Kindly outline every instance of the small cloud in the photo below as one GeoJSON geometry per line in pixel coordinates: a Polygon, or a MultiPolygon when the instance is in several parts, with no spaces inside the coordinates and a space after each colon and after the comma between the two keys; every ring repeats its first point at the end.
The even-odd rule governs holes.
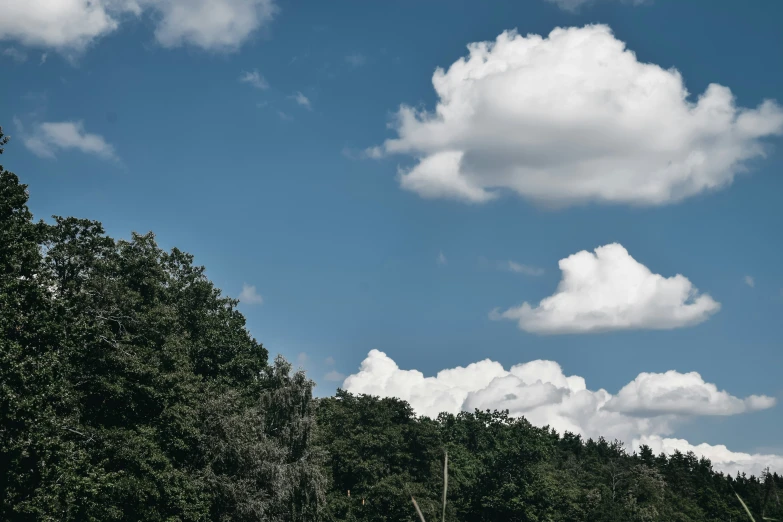
{"type": "Polygon", "coordinates": [[[48,56],[48,53],[43,52],[40,58],[40,60],[39,65],[43,65],[47,60],[48,56]]]}
{"type": "Polygon", "coordinates": [[[366,58],[363,54],[359,53],[353,53],[345,57],[346,62],[355,67],[359,67],[366,64],[366,58]]]}
{"type": "Polygon", "coordinates": [[[328,381],[329,382],[339,382],[344,381],[345,377],[345,375],[337,371],[333,370],[324,375],[324,380],[328,381]]]}
{"type": "Polygon", "coordinates": [[[325,359],[325,364],[329,366],[333,366],[335,363],[335,361],[333,357],[330,356],[325,359]]]}
{"type": "Polygon", "coordinates": [[[374,147],[367,149],[357,149],[349,147],[345,147],[341,150],[341,154],[345,157],[349,159],[355,160],[366,159],[379,159],[384,156],[382,150],[378,147],[374,147]]]}
{"type": "Polygon", "coordinates": [[[546,0],[550,3],[555,3],[561,10],[566,11],[573,13],[577,12],[580,7],[588,2],[588,0],[546,0]]]}
{"type": "Polygon", "coordinates": [[[23,136],[23,142],[26,148],[38,156],[54,159],[58,150],[66,150],[75,149],[88,154],[93,154],[105,159],[118,160],[113,147],[100,135],[85,132],[82,121],[47,122],[36,125],[31,134],[25,133],[19,119],[14,119],[16,124],[23,136]]]}
{"type": "Polygon", "coordinates": [[[447,259],[445,255],[444,255],[442,251],[440,251],[438,256],[437,259],[437,264],[439,265],[443,265],[447,264],[447,259]]]}
{"type": "Polygon", "coordinates": [[[239,78],[240,83],[246,83],[257,89],[263,90],[268,89],[269,86],[267,81],[259,74],[257,70],[254,70],[250,72],[243,72],[239,78]]]}
{"type": "Polygon", "coordinates": [[[27,59],[27,54],[24,52],[12,47],[3,50],[2,55],[10,58],[19,63],[25,62],[27,59]]]}
{"type": "Polygon", "coordinates": [[[531,333],[548,334],[594,333],[623,330],[656,329],[664,330],[692,326],[703,322],[720,310],[721,305],[707,294],[701,294],[687,278],[680,274],[668,278],[654,272],[634,259],[622,245],[615,243],[596,248],[594,252],[581,251],[559,261],[562,278],[553,295],[545,298],[537,305],[525,302],[520,306],[511,308],[502,313],[497,309],[490,312],[490,319],[508,319],[517,321],[520,329],[531,333]]]}
{"type": "Polygon", "coordinates": [[[310,359],[308,355],[304,352],[300,352],[297,356],[297,364],[298,366],[303,368],[308,364],[310,359]]]}
{"type": "Polygon", "coordinates": [[[238,298],[240,302],[248,305],[259,304],[263,304],[263,299],[261,295],[257,293],[256,287],[251,285],[243,284],[242,290],[238,298]]]}
{"type": "Polygon", "coordinates": [[[749,287],[754,288],[755,286],[755,281],[753,277],[748,275],[747,274],[744,278],[744,281],[749,287]]]}
{"type": "Polygon", "coordinates": [[[364,154],[367,157],[371,159],[380,159],[384,156],[384,152],[382,148],[378,146],[376,146],[365,149],[364,154]]]}
{"type": "Polygon", "coordinates": [[[293,118],[285,112],[278,110],[277,112],[279,117],[283,120],[286,121],[291,121],[293,118]]]}
{"type": "Polygon", "coordinates": [[[509,260],[505,268],[511,272],[524,274],[526,275],[538,277],[544,274],[544,270],[543,269],[527,265],[517,263],[513,261],[509,260]]]}
{"type": "MultiPolygon", "coordinates": [[[[561,10],[573,13],[578,12],[580,7],[591,2],[591,0],[546,0],[550,3],[556,4],[561,10]]],[[[648,0],[619,0],[623,3],[637,5],[645,4],[648,0]]]]}
{"type": "Polygon", "coordinates": [[[258,102],[256,105],[256,107],[260,109],[260,108],[264,108],[268,106],[268,102],[266,101],[262,101],[264,102],[258,102]]]}
{"type": "Polygon", "coordinates": [[[297,104],[311,110],[311,103],[309,99],[301,92],[297,92],[290,97],[294,99],[297,104]]]}

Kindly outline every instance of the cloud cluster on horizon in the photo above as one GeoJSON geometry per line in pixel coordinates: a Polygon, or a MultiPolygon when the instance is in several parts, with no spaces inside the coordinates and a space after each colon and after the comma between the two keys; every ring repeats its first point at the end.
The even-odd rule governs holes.
{"type": "Polygon", "coordinates": [[[604,24],[555,29],[546,37],[504,31],[495,41],[468,44],[469,55],[454,62],[447,70],[437,68],[432,80],[439,101],[433,113],[401,105],[393,125],[398,136],[366,151],[371,158],[395,153],[412,156],[417,163],[399,172],[400,186],[425,198],[449,198],[471,203],[486,203],[509,191],[539,203],[562,206],[592,201],[611,204],[664,205],[730,184],[738,173],[747,170],[749,161],[765,155],[765,138],[783,133],[783,107],[768,99],[753,109],[738,107],[729,88],[713,83],[695,101],[691,101],[679,71],[641,62],[604,24]]]}
{"type": "Polygon", "coordinates": [[[555,361],[538,360],[512,366],[506,371],[500,363],[487,359],[462,367],[441,370],[436,376],[426,377],[418,370],[403,370],[383,352],[372,350],[363,361],[358,372],[348,376],[342,386],[351,393],[400,398],[409,402],[417,414],[435,418],[441,411],[455,414],[461,411],[486,410],[508,410],[512,416],[523,416],[536,426],[550,426],[562,434],[567,431],[591,438],[619,439],[635,448],[644,442],[657,452],[678,449],[692,450],[711,459],[715,468],[731,474],[741,471],[758,475],[765,466],[783,470],[783,455],[754,455],[732,452],[721,446],[702,444],[695,446],[681,439],[670,438],[676,425],[689,417],[709,415],[732,415],[774,407],[775,398],[755,395],[742,399],[718,389],[716,385],[705,382],[699,374],[694,372],[684,374],[674,371],[659,374],[643,373],[614,395],[602,389],[594,391],[588,389],[583,377],[566,375],[555,361]]]}
{"type": "Polygon", "coordinates": [[[155,39],[163,47],[176,47],[189,45],[212,51],[233,51],[240,47],[254,32],[273,18],[278,8],[273,0],[28,0],[24,1],[0,0],[0,10],[4,13],[0,20],[0,39],[16,40],[27,46],[54,49],[67,53],[81,52],[93,42],[117,30],[123,23],[147,15],[155,22],[155,39]]]}
{"type": "Polygon", "coordinates": [[[653,273],[645,266],[634,259],[622,245],[615,243],[596,248],[594,253],[581,251],[559,261],[562,278],[555,293],[534,306],[526,302],[503,312],[496,310],[490,313],[490,318],[516,320],[521,330],[541,334],[593,333],[617,330],[642,329],[670,329],[695,325],[704,321],[720,310],[720,304],[707,294],[700,294],[687,278],[679,274],[668,278],[653,273]]]}

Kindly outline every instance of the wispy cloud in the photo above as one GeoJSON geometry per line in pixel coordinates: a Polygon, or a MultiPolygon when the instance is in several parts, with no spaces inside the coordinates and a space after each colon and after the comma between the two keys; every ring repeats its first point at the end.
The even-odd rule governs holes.
{"type": "Polygon", "coordinates": [[[263,90],[269,87],[268,83],[262,75],[260,75],[258,71],[254,69],[253,71],[246,71],[241,74],[239,78],[239,82],[248,84],[257,89],[263,90]]]}
{"type": "Polygon", "coordinates": [[[291,116],[284,112],[280,110],[277,111],[279,118],[285,121],[291,121],[293,118],[291,116]]]}
{"type": "Polygon", "coordinates": [[[353,160],[368,159],[379,159],[384,156],[381,149],[377,147],[373,147],[365,149],[359,149],[345,146],[341,151],[341,154],[345,157],[353,160]]]}
{"type": "Polygon", "coordinates": [[[330,382],[341,382],[345,380],[345,375],[335,370],[332,370],[324,375],[324,380],[330,382]]]}
{"type": "Polygon", "coordinates": [[[101,135],[85,132],[83,121],[47,122],[36,125],[31,133],[27,133],[19,119],[14,119],[16,125],[22,135],[23,142],[27,149],[40,157],[54,159],[59,150],[77,150],[87,154],[95,155],[105,159],[118,160],[114,148],[101,135]]]}
{"type": "Polygon", "coordinates": [[[512,272],[519,273],[531,276],[540,276],[544,274],[544,270],[540,268],[528,265],[522,264],[509,260],[505,265],[504,263],[504,268],[512,272]]]}
{"type": "MultiPolygon", "coordinates": [[[[591,2],[593,0],[546,0],[549,2],[555,4],[562,10],[574,13],[578,12],[581,7],[591,2]]],[[[648,2],[648,0],[619,0],[623,3],[636,5],[640,5],[648,2]]]]}
{"type": "Polygon", "coordinates": [[[443,265],[447,264],[447,259],[443,252],[441,251],[440,251],[436,261],[438,265],[443,265]]]}
{"type": "Polygon", "coordinates": [[[345,57],[346,62],[355,67],[359,67],[366,64],[367,60],[363,54],[357,52],[350,54],[345,57]]]}
{"type": "Polygon", "coordinates": [[[375,146],[364,150],[365,157],[373,159],[381,159],[384,155],[384,151],[381,147],[375,146]]]}
{"type": "Polygon", "coordinates": [[[756,287],[755,286],[755,281],[753,277],[749,275],[744,276],[744,280],[745,284],[752,288],[756,287]]]}
{"type": "Polygon", "coordinates": [[[290,96],[297,104],[308,109],[311,109],[311,102],[308,97],[301,92],[297,92],[290,96]]]}
{"type": "Polygon", "coordinates": [[[13,47],[9,47],[2,51],[2,55],[10,58],[19,63],[25,62],[28,57],[26,53],[13,47]]]}
{"type": "Polygon", "coordinates": [[[259,304],[263,304],[263,298],[257,291],[255,286],[246,284],[243,284],[242,290],[238,298],[240,302],[248,305],[259,304]]]}

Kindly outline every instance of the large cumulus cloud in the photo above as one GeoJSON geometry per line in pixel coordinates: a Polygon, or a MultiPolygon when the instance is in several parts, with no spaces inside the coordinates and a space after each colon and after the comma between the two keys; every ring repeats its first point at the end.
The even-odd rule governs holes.
{"type": "Polygon", "coordinates": [[[589,201],[660,206],[729,184],[751,159],[765,155],[764,138],[783,133],[783,109],[770,99],[753,108],[738,107],[729,88],[714,83],[692,101],[679,71],[640,61],[605,25],[556,28],[546,37],[504,32],[493,42],[470,43],[468,56],[455,61],[446,71],[438,67],[432,80],[439,101],[433,113],[402,105],[394,122],[398,137],[370,150],[373,157],[385,154],[406,154],[415,158],[415,166],[400,171],[401,186],[426,198],[450,198],[475,203],[491,201],[507,190],[533,200],[560,205],[589,201]]]}

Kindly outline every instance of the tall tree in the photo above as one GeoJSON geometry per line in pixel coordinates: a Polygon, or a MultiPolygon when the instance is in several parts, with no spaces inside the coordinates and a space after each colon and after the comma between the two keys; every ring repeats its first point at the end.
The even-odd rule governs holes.
{"type": "Polygon", "coordinates": [[[281,357],[269,366],[267,350],[249,335],[235,300],[221,295],[189,255],[177,249],[167,252],[158,247],[153,234],[132,234],[129,240],[112,240],[97,221],[55,216],[51,224],[35,223],[27,206],[28,190],[14,174],[0,168],[0,470],[0,520],[148,520],[257,520],[290,521],[317,520],[324,501],[323,452],[313,445],[314,421],[313,384],[302,373],[290,374],[290,366],[281,357]]]}

